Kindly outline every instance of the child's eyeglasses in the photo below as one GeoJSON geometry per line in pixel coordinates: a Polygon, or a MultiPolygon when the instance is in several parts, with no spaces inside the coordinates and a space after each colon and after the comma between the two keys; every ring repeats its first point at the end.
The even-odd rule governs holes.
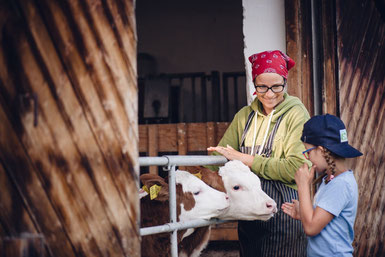
{"type": "Polygon", "coordinates": [[[302,153],[307,160],[309,160],[309,153],[310,151],[315,149],[317,147],[314,147],[310,148],[302,152],[302,153]]]}

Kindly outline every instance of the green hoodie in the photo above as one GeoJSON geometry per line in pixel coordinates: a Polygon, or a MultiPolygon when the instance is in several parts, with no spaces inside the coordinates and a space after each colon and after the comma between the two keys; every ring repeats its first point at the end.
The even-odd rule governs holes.
{"type": "MultiPolygon", "coordinates": [[[[272,152],[269,158],[258,155],[255,155],[251,170],[259,176],[268,180],[277,180],[292,188],[297,189],[297,185],[295,184],[294,175],[297,169],[305,162],[309,163],[301,153],[306,149],[300,139],[301,137],[304,123],[310,118],[308,111],[300,100],[296,97],[290,96],[285,92],[283,102],[276,107],[269,126],[270,115],[264,115],[262,109],[262,105],[256,97],[251,105],[243,107],[235,116],[218,145],[226,147],[228,145],[239,151],[241,138],[249,115],[253,109],[257,113],[257,124],[256,145],[261,145],[263,141],[267,128],[269,135],[272,130],[279,116],[284,115],[274,138],[272,152]]],[[[254,117],[246,136],[244,145],[251,148],[254,135],[255,117],[254,117]]],[[[212,153],[218,155],[218,152],[212,153]]]]}

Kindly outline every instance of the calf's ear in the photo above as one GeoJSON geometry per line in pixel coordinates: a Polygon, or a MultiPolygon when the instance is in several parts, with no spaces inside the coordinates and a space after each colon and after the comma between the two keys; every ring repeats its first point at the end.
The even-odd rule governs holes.
{"type": "Polygon", "coordinates": [[[211,187],[217,190],[222,192],[226,192],[222,178],[218,173],[217,171],[213,171],[207,168],[202,168],[200,172],[201,172],[202,177],[202,181],[203,181],[211,187]]]}
{"type": "Polygon", "coordinates": [[[143,174],[140,177],[141,182],[144,184],[146,183],[146,181],[152,180],[156,180],[163,181],[164,183],[164,179],[158,175],[147,173],[143,174]]]}
{"type": "Polygon", "coordinates": [[[149,192],[151,198],[152,196],[153,200],[160,201],[165,201],[169,199],[169,190],[168,185],[164,180],[164,179],[157,175],[151,174],[144,174],[140,176],[140,179],[144,186],[151,192],[153,188],[156,192],[156,193],[149,192]],[[156,188],[157,190],[154,189],[156,188]]]}

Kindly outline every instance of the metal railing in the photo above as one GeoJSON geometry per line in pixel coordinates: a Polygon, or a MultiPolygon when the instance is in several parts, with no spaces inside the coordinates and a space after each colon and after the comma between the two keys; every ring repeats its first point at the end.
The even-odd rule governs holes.
{"type": "Polygon", "coordinates": [[[139,166],[164,166],[167,171],[168,169],[169,187],[169,197],[170,219],[170,223],[158,226],[148,227],[140,229],[140,235],[143,236],[160,233],[171,232],[170,238],[171,242],[171,257],[178,257],[177,232],[179,230],[190,228],[201,227],[226,222],[218,219],[204,220],[200,220],[200,219],[183,222],[177,222],[176,197],[176,193],[175,176],[176,166],[186,166],[209,165],[224,165],[228,160],[222,156],[201,156],[197,155],[195,156],[173,156],[151,157],[139,157],[139,166]]]}

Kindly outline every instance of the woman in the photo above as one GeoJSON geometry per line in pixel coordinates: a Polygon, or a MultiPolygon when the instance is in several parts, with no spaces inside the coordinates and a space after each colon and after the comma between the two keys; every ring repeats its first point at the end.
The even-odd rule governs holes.
{"type": "MultiPolygon", "coordinates": [[[[281,206],[285,202],[290,202],[294,199],[298,199],[294,175],[297,169],[306,162],[302,154],[305,149],[300,139],[304,123],[310,118],[305,106],[298,98],[290,96],[286,93],[286,83],[288,72],[295,64],[292,59],[279,50],[262,52],[249,57],[252,67],[252,76],[257,96],[251,104],[241,109],[236,115],[217,147],[209,147],[207,151],[215,151],[214,154],[221,154],[230,160],[240,160],[251,168],[261,179],[262,189],[281,206]]],[[[266,222],[262,221],[239,221],[238,228],[241,256],[279,256],[292,257],[306,256],[306,237],[299,221],[291,219],[279,211],[273,218],[266,222]]]]}

